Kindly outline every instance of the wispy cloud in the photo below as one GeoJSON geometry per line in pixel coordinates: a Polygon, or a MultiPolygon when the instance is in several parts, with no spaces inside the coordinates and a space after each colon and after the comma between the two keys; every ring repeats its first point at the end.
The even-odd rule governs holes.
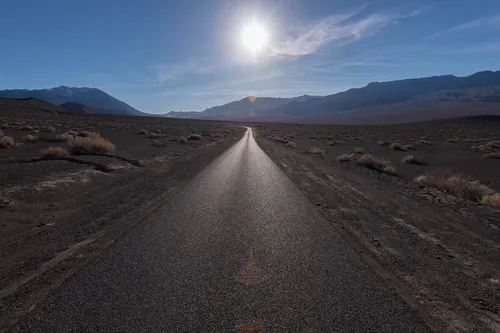
{"type": "Polygon", "coordinates": [[[498,15],[484,17],[455,26],[436,33],[432,35],[427,37],[426,39],[432,39],[440,37],[446,35],[459,32],[466,31],[478,28],[490,27],[500,28],[500,14],[496,14],[498,15]]]}
{"type": "Polygon", "coordinates": [[[427,9],[422,9],[413,11],[407,14],[383,13],[376,13],[363,17],[359,17],[360,11],[356,10],[343,14],[335,14],[327,17],[319,22],[301,30],[294,36],[289,36],[282,41],[277,43],[271,47],[271,54],[280,57],[297,57],[315,53],[324,45],[333,42],[343,44],[355,41],[375,33],[385,26],[398,22],[398,20],[418,15],[427,9]]]}
{"type": "Polygon", "coordinates": [[[208,74],[212,73],[213,69],[203,61],[199,60],[189,60],[185,62],[180,64],[167,64],[157,65],[152,67],[157,83],[163,83],[174,78],[188,75],[197,74],[208,74]]]}

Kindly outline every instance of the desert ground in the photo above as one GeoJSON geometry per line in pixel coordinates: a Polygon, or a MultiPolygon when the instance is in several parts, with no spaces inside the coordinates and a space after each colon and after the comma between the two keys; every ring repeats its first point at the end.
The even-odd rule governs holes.
{"type": "Polygon", "coordinates": [[[128,230],[160,202],[172,194],[242,136],[245,129],[231,122],[204,121],[158,118],[75,115],[58,113],[59,109],[33,101],[0,104],[0,185],[0,268],[1,326],[8,325],[12,314],[25,311],[30,304],[66,278],[101,249],[107,246],[128,230]],[[82,245],[92,243],[84,253],[72,256],[82,245]]]}
{"type": "Polygon", "coordinates": [[[500,230],[499,193],[500,189],[500,116],[479,116],[418,123],[370,126],[302,125],[262,123],[242,123],[142,117],[126,117],[66,114],[64,110],[32,100],[0,103],[0,231],[0,330],[15,326],[16,322],[107,248],[134,231],[153,212],[214,160],[243,137],[246,130],[242,125],[251,127],[258,144],[370,267],[374,274],[384,279],[435,332],[500,332],[500,230]]]}
{"type": "Polygon", "coordinates": [[[358,251],[380,276],[388,280],[423,317],[428,316],[428,322],[439,332],[500,332],[500,229],[500,204],[498,192],[500,188],[500,116],[478,116],[417,123],[381,126],[359,126],[254,124],[257,142],[270,157],[322,212],[336,228],[358,251]]]}

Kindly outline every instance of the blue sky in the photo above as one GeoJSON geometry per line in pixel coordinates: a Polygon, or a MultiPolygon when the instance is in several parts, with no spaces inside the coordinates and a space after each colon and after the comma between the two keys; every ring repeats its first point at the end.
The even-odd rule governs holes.
{"type": "Polygon", "coordinates": [[[115,0],[3,0],[0,15],[0,89],[25,88],[29,89],[46,88],[63,85],[97,87],[145,112],[162,113],[174,110],[199,110],[243,98],[248,95],[286,97],[306,94],[325,95],[365,85],[371,82],[446,74],[465,76],[481,70],[500,70],[500,1],[492,0],[417,1],[391,0],[367,1],[345,0],[174,0],[145,0],[137,1],[115,0]],[[254,20],[264,28],[268,35],[267,44],[254,55],[241,41],[242,28],[254,20]]]}

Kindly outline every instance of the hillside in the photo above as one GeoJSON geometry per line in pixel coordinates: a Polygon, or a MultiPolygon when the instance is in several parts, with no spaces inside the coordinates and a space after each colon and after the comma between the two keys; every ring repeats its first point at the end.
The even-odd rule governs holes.
{"type": "Polygon", "coordinates": [[[14,113],[20,115],[25,115],[27,116],[35,114],[33,113],[44,114],[42,113],[60,114],[71,113],[71,111],[60,106],[55,105],[47,102],[32,98],[19,99],[1,98],[0,96],[0,115],[4,116],[3,115],[7,113],[14,113]]]}
{"type": "Polygon", "coordinates": [[[314,96],[304,95],[299,97],[287,98],[261,97],[256,98],[252,96],[244,98],[238,101],[231,102],[224,105],[212,107],[200,112],[169,112],[164,116],[178,118],[213,119],[222,120],[244,120],[256,118],[258,112],[265,112],[281,106],[286,106],[292,103],[297,103],[321,98],[318,96],[314,96]]]}
{"type": "Polygon", "coordinates": [[[126,115],[146,115],[125,103],[96,88],[80,88],[61,86],[56,88],[35,90],[18,89],[10,90],[0,90],[0,97],[16,99],[31,98],[37,99],[58,105],[68,102],[72,102],[84,105],[94,110],[98,113],[126,115]]]}
{"type": "Polygon", "coordinates": [[[62,104],[59,106],[73,113],[90,114],[94,114],[99,113],[95,110],[90,108],[85,105],[79,103],[73,102],[67,102],[62,104]]]}
{"type": "Polygon", "coordinates": [[[364,87],[351,89],[346,91],[322,97],[304,95],[300,97],[288,99],[272,98],[257,98],[253,104],[247,98],[220,106],[210,108],[202,112],[171,112],[166,116],[182,118],[259,121],[301,123],[387,123],[419,121],[460,116],[483,114],[500,114],[500,72],[483,71],[464,78],[451,75],[383,82],[373,82],[364,87]]]}
{"type": "MultiPolygon", "coordinates": [[[[431,94],[440,92],[468,90],[480,88],[500,86],[500,71],[494,72],[486,71],[477,73],[467,77],[458,77],[451,75],[440,76],[384,82],[383,83],[373,82],[362,88],[351,89],[347,91],[327,96],[317,99],[282,107],[273,111],[273,113],[280,113],[284,115],[299,116],[325,115],[343,111],[385,106],[412,101],[418,98],[427,97],[431,97],[431,100],[436,100],[431,94]]],[[[464,98],[464,93],[457,92],[442,96],[440,101],[469,101],[464,98]]],[[[493,95],[500,96],[500,87],[493,95]]]]}

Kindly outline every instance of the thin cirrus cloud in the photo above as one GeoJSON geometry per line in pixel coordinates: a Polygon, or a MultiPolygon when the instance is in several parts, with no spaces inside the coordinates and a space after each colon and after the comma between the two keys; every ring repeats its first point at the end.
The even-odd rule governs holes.
{"type": "Polygon", "coordinates": [[[466,31],[479,28],[486,27],[493,27],[500,28],[500,14],[496,14],[498,15],[484,17],[455,26],[436,33],[432,35],[427,37],[426,39],[433,39],[437,38],[454,33],[466,31]]]}
{"type": "Polygon", "coordinates": [[[164,83],[172,79],[188,75],[209,74],[213,72],[212,68],[200,60],[190,60],[181,64],[177,64],[157,65],[152,67],[155,76],[156,82],[160,83],[164,83]]]}
{"type": "Polygon", "coordinates": [[[404,15],[400,14],[380,13],[376,13],[359,18],[359,11],[354,11],[344,14],[334,14],[327,17],[319,22],[299,31],[295,36],[288,36],[282,41],[276,43],[270,47],[270,54],[282,58],[292,57],[293,58],[315,53],[323,46],[329,43],[336,42],[340,44],[346,44],[360,39],[375,33],[385,26],[395,23],[400,19],[411,17],[422,13],[425,9],[420,9],[404,15]]]}

